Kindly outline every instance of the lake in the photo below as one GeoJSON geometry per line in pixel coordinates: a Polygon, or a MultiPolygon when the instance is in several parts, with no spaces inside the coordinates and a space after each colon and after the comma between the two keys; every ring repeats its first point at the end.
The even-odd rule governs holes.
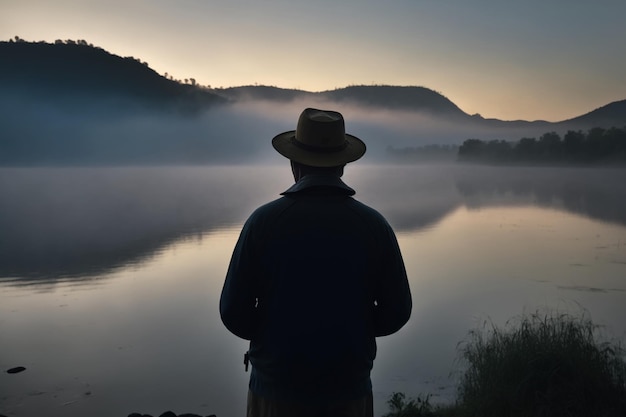
{"type": "MultiPolygon", "coordinates": [[[[242,223],[256,206],[275,198],[293,183],[287,162],[282,166],[142,167],[94,168],[0,168],[0,369],[0,414],[15,416],[125,416],[132,412],[159,414],[167,410],[225,417],[244,415],[248,376],[241,359],[248,343],[228,333],[219,320],[218,301],[227,265],[242,223]],[[5,370],[19,366],[27,367],[25,372],[9,375],[5,370]]],[[[357,190],[356,198],[378,209],[394,227],[404,256],[414,300],[412,319],[400,332],[378,340],[378,353],[373,372],[375,415],[382,415],[391,392],[402,391],[408,395],[431,394],[434,402],[452,401],[461,365],[457,360],[457,346],[470,330],[492,323],[500,326],[521,313],[549,309],[578,314],[585,310],[606,337],[626,338],[626,169],[522,168],[449,165],[392,166],[355,164],[346,168],[345,181],[357,190]]]]}

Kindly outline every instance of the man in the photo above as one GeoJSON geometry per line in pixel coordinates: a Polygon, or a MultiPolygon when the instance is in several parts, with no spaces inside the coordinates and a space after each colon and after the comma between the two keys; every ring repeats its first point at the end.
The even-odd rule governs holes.
{"type": "Polygon", "coordinates": [[[302,112],[295,131],[286,132],[273,137],[272,146],[290,161],[295,184],[283,193],[283,197],[258,208],[245,223],[231,259],[220,301],[220,312],[223,323],[236,336],[252,341],[244,360],[252,363],[247,412],[249,417],[348,416],[373,416],[371,373],[376,351],[375,337],[389,335],[399,330],[409,320],[412,304],[411,295],[403,261],[393,230],[379,213],[352,198],[355,192],[341,180],[345,164],[359,159],[366,151],[365,143],[346,132],[342,114],[308,108],[302,112]]]}

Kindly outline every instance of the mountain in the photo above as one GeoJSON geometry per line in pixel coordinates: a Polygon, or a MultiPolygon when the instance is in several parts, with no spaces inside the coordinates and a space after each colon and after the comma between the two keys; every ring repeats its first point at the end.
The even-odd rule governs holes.
{"type": "Polygon", "coordinates": [[[118,98],[133,100],[152,107],[178,104],[187,107],[204,107],[224,102],[222,97],[188,84],[183,84],[166,78],[160,75],[139,60],[132,57],[121,57],[110,53],[101,48],[89,45],[84,41],[68,43],[59,42],[52,44],[41,42],[0,42],[0,55],[2,59],[0,66],[0,86],[5,94],[15,94],[22,96],[53,98],[64,97],[97,99],[118,98]]]}
{"type": "Polygon", "coordinates": [[[82,41],[30,42],[20,41],[0,42],[0,86],[5,94],[31,95],[48,97],[71,96],[97,98],[120,97],[135,100],[153,106],[175,105],[197,110],[213,105],[252,100],[287,102],[298,100],[313,100],[353,105],[370,108],[416,112],[457,122],[466,122],[477,127],[504,129],[546,128],[565,129],[571,128],[586,129],[596,126],[608,127],[626,125],[626,100],[612,103],[580,116],[556,123],[537,121],[485,119],[478,115],[469,115],[443,95],[425,87],[407,86],[353,86],[315,93],[306,91],[265,86],[245,86],[211,90],[195,85],[178,82],[160,75],[150,68],[148,64],[132,57],[120,57],[82,41]]]}

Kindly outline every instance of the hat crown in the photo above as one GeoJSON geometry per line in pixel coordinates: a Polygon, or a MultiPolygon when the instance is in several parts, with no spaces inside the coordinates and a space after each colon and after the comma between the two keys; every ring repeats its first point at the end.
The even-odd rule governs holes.
{"type": "Polygon", "coordinates": [[[340,113],[332,111],[326,111],[308,108],[301,113],[299,118],[295,134],[295,139],[299,144],[310,148],[322,150],[333,150],[340,149],[346,145],[345,124],[343,117],[340,113]]]}
{"type": "Polygon", "coordinates": [[[272,140],[272,145],[280,154],[293,161],[306,165],[317,167],[329,167],[345,165],[362,157],[366,150],[365,144],[358,138],[345,132],[345,123],[342,115],[337,112],[307,108],[300,114],[296,130],[288,131],[275,136],[272,140]]]}

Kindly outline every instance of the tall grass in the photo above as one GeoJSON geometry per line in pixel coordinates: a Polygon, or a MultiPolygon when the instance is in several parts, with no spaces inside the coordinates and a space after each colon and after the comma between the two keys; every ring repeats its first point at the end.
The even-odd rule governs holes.
{"type": "Polygon", "coordinates": [[[394,392],[387,402],[391,411],[382,417],[433,417],[437,416],[430,402],[430,396],[423,397],[419,396],[415,399],[407,399],[404,393],[394,392]]]}
{"type": "Polygon", "coordinates": [[[601,342],[597,336],[599,327],[593,324],[586,314],[576,317],[568,314],[554,313],[541,314],[537,312],[508,322],[503,330],[492,325],[484,329],[471,331],[467,340],[459,345],[460,355],[468,367],[461,377],[459,391],[458,406],[463,415],[485,417],[506,416],[561,417],[588,416],[601,417],[626,416],[626,366],[624,360],[625,351],[619,342],[601,342]]]}

